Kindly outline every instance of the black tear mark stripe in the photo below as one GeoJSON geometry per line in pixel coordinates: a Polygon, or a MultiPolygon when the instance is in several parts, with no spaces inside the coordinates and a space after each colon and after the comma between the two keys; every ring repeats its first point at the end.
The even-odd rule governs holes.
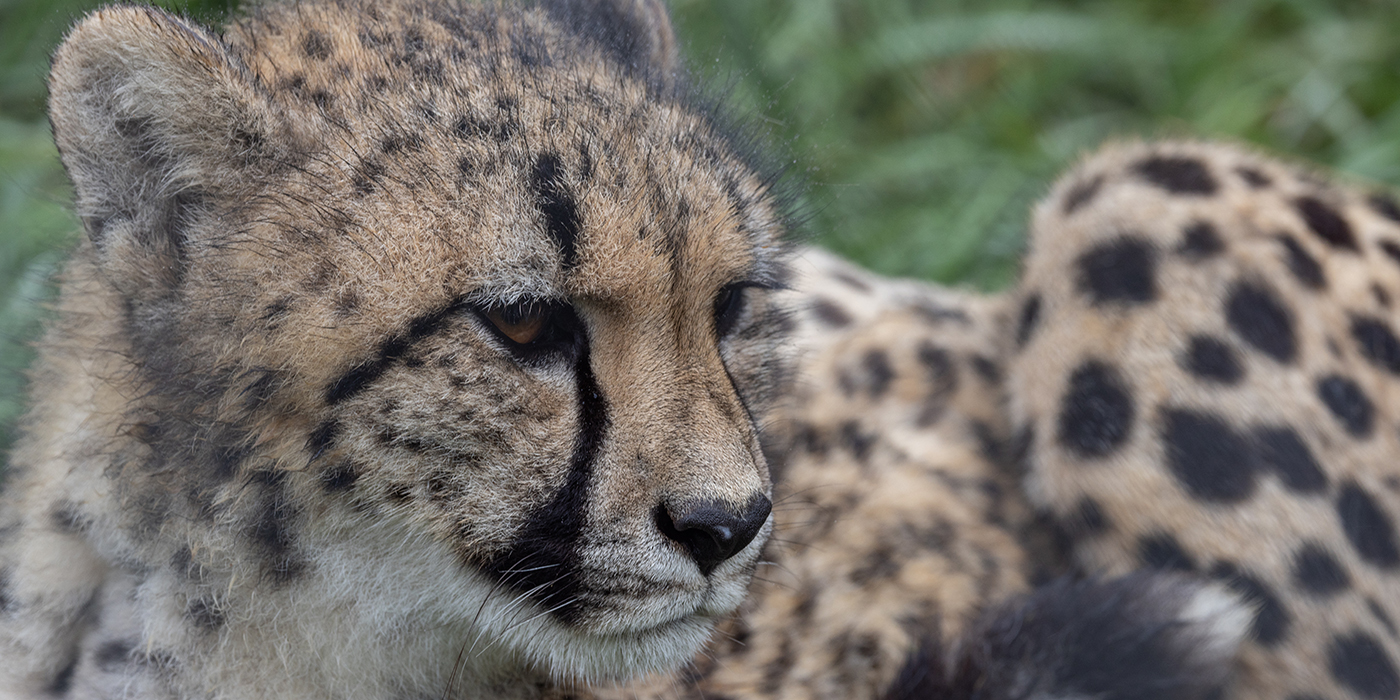
{"type": "Polygon", "coordinates": [[[578,238],[581,228],[581,219],[576,200],[565,182],[564,167],[557,154],[547,153],[537,157],[531,176],[530,186],[536,196],[537,205],[544,216],[548,235],[559,244],[565,270],[576,266],[578,238]]]}
{"type": "Polygon", "coordinates": [[[457,299],[439,309],[414,319],[403,333],[393,335],[382,342],[374,358],[362,362],[341,375],[326,388],[326,403],[335,405],[360,393],[405,355],[416,344],[439,332],[450,317],[465,310],[467,306],[466,300],[457,299]]]}
{"type": "Polygon", "coordinates": [[[579,425],[564,486],[523,526],[512,544],[487,562],[481,569],[507,587],[530,598],[559,621],[568,624],[576,622],[585,610],[578,597],[580,586],[578,578],[578,546],[586,520],[594,463],[602,448],[609,424],[608,405],[591,368],[589,346],[584,340],[575,369],[576,378],[579,425]]]}

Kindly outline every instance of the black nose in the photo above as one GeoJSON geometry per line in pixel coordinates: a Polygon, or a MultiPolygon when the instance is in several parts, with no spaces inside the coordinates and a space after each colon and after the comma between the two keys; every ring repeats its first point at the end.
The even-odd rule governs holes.
{"type": "Polygon", "coordinates": [[[726,503],[712,501],[691,502],[679,505],[659,504],[654,515],[660,532],[684,547],[696,562],[702,574],[707,576],[721,563],[745,548],[756,536],[771,512],[771,501],[762,494],[756,494],[737,515],[726,503]]]}

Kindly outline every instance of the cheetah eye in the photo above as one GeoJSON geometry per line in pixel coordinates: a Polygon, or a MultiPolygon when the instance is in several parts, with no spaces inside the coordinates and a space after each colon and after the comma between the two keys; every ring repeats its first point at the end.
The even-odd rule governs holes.
{"type": "Polygon", "coordinates": [[[714,302],[715,324],[718,337],[723,338],[727,337],[734,327],[743,310],[744,304],[744,289],[750,285],[740,284],[731,284],[722,289],[714,302]]]}
{"type": "Polygon", "coordinates": [[[549,320],[551,310],[548,306],[532,301],[528,301],[486,309],[484,314],[500,333],[510,340],[520,345],[528,345],[539,339],[549,320]]]}

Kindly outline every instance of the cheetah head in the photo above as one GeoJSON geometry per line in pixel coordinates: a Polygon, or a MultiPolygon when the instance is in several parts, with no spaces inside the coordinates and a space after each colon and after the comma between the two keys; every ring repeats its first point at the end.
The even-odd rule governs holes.
{"type": "Polygon", "coordinates": [[[110,315],[94,322],[104,345],[122,360],[110,379],[140,388],[125,394],[106,472],[121,506],[112,530],[117,548],[142,566],[152,634],[203,664],[272,635],[288,649],[303,641],[348,681],[441,689],[453,677],[514,678],[521,672],[561,679],[615,679],[684,663],[742,598],[770,530],[770,483],[756,428],[785,320],[770,291],[783,285],[780,207],[739,146],[686,98],[664,9],[656,0],[538,2],[522,7],[430,0],[266,6],[219,35],[151,8],[115,7],[97,12],[75,28],[54,59],[51,117],[88,236],[72,274],[110,315]]]}

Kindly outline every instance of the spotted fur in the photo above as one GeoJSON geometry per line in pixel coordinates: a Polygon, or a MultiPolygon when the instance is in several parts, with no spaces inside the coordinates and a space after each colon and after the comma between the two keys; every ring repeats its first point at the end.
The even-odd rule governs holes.
{"type": "Polygon", "coordinates": [[[784,283],[783,216],[767,178],[687,91],[663,6],[651,0],[585,1],[508,5],[406,0],[267,5],[218,35],[155,9],[117,6],[93,13],[71,31],[54,58],[49,112],[88,236],[65,271],[60,310],[34,374],[35,402],[12,460],[5,491],[0,686],[22,696],[76,692],[109,671],[141,697],[531,697],[547,684],[609,681],[680,664],[741,601],[769,529],[770,480],[753,419],[772,391],[782,317],[766,291],[784,283]],[[513,341],[493,317],[548,312],[538,342],[513,341]]]}
{"type": "Polygon", "coordinates": [[[1395,428],[1400,352],[1393,295],[1400,289],[1400,211],[1386,193],[1370,193],[1236,147],[1196,142],[1114,146],[1080,164],[1035,211],[1031,249],[1018,293],[1018,346],[1007,367],[1011,418],[1030,437],[1027,490],[1032,502],[1053,512],[1073,533],[1078,566],[1110,576],[1141,568],[1188,572],[1220,581],[1250,602],[1254,612],[1234,697],[1243,698],[1400,698],[1397,519],[1400,509],[1399,441],[1395,428]]]}

